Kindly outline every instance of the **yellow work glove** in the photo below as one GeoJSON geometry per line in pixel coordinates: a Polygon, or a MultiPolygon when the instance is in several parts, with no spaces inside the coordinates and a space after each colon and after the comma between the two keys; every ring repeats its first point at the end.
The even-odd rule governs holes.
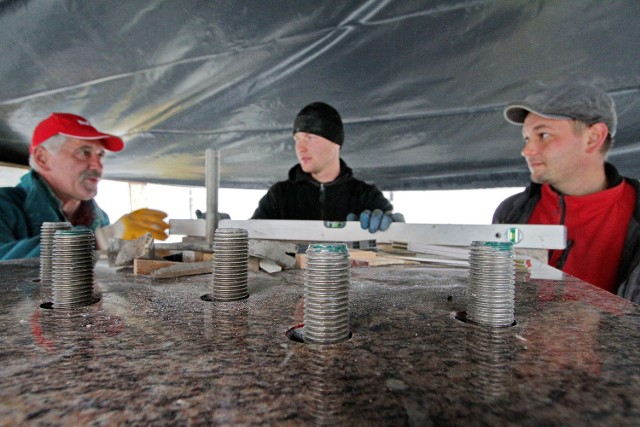
{"type": "Polygon", "coordinates": [[[124,215],[112,225],[96,229],[95,234],[99,249],[108,247],[110,240],[115,238],[126,240],[134,240],[142,236],[146,233],[150,233],[154,239],[163,240],[167,238],[166,230],[170,227],[164,220],[168,215],[161,211],[143,208],[124,215]]]}

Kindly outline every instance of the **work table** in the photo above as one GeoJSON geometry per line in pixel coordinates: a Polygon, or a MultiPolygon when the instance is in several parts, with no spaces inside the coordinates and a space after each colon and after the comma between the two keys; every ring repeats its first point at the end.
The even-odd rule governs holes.
{"type": "Polygon", "coordinates": [[[270,275],[263,272],[249,272],[249,299],[233,302],[212,302],[203,297],[211,292],[211,274],[162,280],[132,274],[130,269],[117,270],[100,260],[95,268],[94,305],[68,311],[40,307],[37,260],[0,262],[4,278],[0,295],[0,425],[197,425],[506,425],[634,425],[640,418],[640,307],[545,266],[538,266],[540,274],[517,274],[515,327],[492,329],[465,322],[467,269],[426,266],[362,267],[352,268],[350,293],[351,339],[339,344],[321,346],[295,341],[287,331],[303,323],[303,270],[288,270],[270,275]]]}

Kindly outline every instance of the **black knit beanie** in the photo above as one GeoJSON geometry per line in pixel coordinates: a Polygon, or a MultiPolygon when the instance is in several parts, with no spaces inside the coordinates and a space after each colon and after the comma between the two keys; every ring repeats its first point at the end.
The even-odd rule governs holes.
{"type": "Polygon", "coordinates": [[[293,134],[300,132],[305,132],[321,136],[341,146],[343,145],[344,139],[343,123],[339,114],[334,108],[327,104],[322,102],[314,102],[304,107],[297,115],[294,122],[293,134]]]}

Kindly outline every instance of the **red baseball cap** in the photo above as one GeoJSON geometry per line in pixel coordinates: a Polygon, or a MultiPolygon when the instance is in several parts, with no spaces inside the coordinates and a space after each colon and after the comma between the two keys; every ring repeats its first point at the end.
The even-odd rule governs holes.
{"type": "Polygon", "coordinates": [[[91,125],[89,121],[82,117],[77,115],[66,113],[52,113],[48,118],[40,122],[34,130],[32,141],[30,148],[30,153],[36,147],[51,137],[57,134],[80,139],[91,140],[100,140],[106,149],[115,152],[122,150],[124,146],[123,140],[119,137],[112,135],[100,132],[91,125]]]}

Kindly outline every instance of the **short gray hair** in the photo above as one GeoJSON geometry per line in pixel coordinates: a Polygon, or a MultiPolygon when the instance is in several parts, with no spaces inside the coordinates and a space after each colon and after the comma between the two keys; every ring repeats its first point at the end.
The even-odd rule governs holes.
{"type": "MultiPolygon", "coordinates": [[[[574,131],[576,135],[580,135],[588,128],[593,125],[576,119],[572,119],[572,123],[574,131]]],[[[614,139],[610,133],[608,133],[599,151],[607,155],[614,143],[614,139]]]]}
{"type": "MultiPolygon", "coordinates": [[[[67,137],[63,135],[57,134],[38,145],[45,149],[51,154],[54,155],[58,153],[62,147],[67,141],[67,137]]],[[[29,164],[31,168],[37,172],[39,172],[39,168],[33,157],[33,153],[31,153],[29,159],[29,164]]]]}

